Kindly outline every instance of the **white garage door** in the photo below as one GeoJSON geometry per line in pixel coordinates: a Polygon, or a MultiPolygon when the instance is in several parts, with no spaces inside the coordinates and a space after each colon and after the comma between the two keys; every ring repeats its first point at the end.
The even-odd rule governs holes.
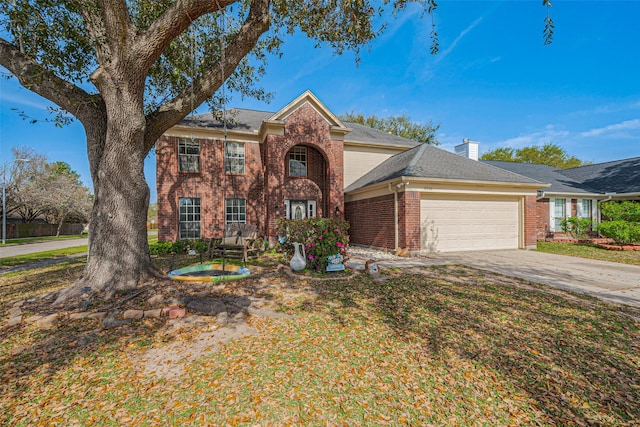
{"type": "Polygon", "coordinates": [[[504,249],[519,248],[519,203],[517,197],[489,197],[443,196],[423,195],[421,201],[421,239],[422,249],[429,252],[442,252],[489,249],[504,249]]]}

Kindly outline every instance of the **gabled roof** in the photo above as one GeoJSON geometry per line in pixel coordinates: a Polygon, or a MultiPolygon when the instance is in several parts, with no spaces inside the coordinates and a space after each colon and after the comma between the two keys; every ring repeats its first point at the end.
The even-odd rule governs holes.
{"type": "MultiPolygon", "coordinates": [[[[419,143],[402,137],[374,129],[364,125],[348,122],[343,122],[344,129],[352,129],[344,137],[345,142],[350,142],[376,145],[395,146],[409,148],[420,144],[419,143]]],[[[234,108],[227,111],[225,119],[227,123],[227,129],[231,131],[241,131],[253,133],[259,132],[263,123],[273,119],[277,114],[270,112],[234,108]]],[[[223,129],[223,118],[221,113],[215,116],[211,113],[207,113],[191,117],[187,117],[179,123],[183,126],[191,126],[202,128],[221,130],[223,129]]]]}
{"type": "Polygon", "coordinates": [[[534,179],[540,182],[551,184],[551,186],[544,189],[545,192],[556,194],[597,194],[601,192],[591,188],[581,182],[563,174],[561,169],[559,169],[545,165],[531,164],[501,161],[481,160],[482,163],[510,171],[517,174],[534,179]]]}
{"type": "Polygon", "coordinates": [[[309,104],[327,121],[330,126],[341,128],[346,130],[347,128],[311,91],[307,90],[268,119],[270,121],[283,121],[297,110],[304,104],[309,104]]]}
{"type": "Polygon", "coordinates": [[[347,187],[344,192],[350,192],[374,184],[391,180],[399,177],[435,179],[440,180],[472,181],[476,182],[481,181],[500,183],[523,184],[540,184],[540,188],[546,186],[533,179],[504,170],[481,162],[475,161],[427,144],[420,145],[391,157],[347,187]]]}
{"type": "Polygon", "coordinates": [[[563,175],[580,182],[603,193],[640,193],[640,157],[631,158],[562,170],[559,172],[563,175]]]}

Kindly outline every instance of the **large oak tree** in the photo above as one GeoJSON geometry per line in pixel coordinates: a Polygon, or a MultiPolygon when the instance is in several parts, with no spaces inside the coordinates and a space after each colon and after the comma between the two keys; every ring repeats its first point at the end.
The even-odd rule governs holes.
{"type": "MultiPolygon", "coordinates": [[[[0,16],[6,28],[0,41],[0,64],[12,73],[23,86],[56,104],[62,112],[81,122],[85,130],[88,156],[95,197],[90,223],[89,257],[82,278],[59,295],[59,302],[86,286],[109,295],[132,288],[155,274],[148,253],[146,226],[149,190],[143,174],[143,161],[159,137],[205,101],[220,107],[222,84],[241,94],[265,98],[267,94],[254,84],[263,71],[267,53],[278,53],[284,34],[300,31],[340,53],[346,50],[357,51],[378,35],[384,26],[381,17],[392,9],[397,11],[406,7],[407,1],[372,3],[366,0],[323,1],[247,0],[73,0],[52,2],[48,0],[0,0],[0,16]]],[[[419,0],[426,9],[434,7],[432,0],[419,0]]]]}

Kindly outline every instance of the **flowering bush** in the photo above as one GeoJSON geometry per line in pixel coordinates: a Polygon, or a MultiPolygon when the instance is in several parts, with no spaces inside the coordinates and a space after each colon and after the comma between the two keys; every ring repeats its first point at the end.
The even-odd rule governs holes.
{"type": "Polygon", "coordinates": [[[343,220],[323,218],[309,218],[302,220],[277,220],[276,229],[281,238],[279,239],[278,250],[282,251],[289,257],[293,256],[294,251],[293,242],[302,243],[305,249],[307,266],[322,270],[324,270],[329,256],[339,254],[346,256],[349,244],[349,238],[348,233],[349,223],[343,220]]]}

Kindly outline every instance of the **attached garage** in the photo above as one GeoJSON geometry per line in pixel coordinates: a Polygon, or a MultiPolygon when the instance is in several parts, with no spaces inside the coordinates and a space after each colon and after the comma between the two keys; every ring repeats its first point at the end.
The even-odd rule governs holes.
{"type": "Polygon", "coordinates": [[[524,248],[535,245],[536,215],[525,215],[525,207],[535,203],[538,189],[549,186],[532,179],[427,145],[423,144],[391,157],[345,188],[345,217],[351,224],[350,234],[352,243],[394,249],[404,249],[413,254],[423,253],[524,248]]]}
{"type": "Polygon", "coordinates": [[[495,249],[517,249],[520,245],[520,197],[478,196],[469,196],[462,198],[455,196],[422,194],[420,204],[421,250],[428,252],[442,252],[495,249]]]}

